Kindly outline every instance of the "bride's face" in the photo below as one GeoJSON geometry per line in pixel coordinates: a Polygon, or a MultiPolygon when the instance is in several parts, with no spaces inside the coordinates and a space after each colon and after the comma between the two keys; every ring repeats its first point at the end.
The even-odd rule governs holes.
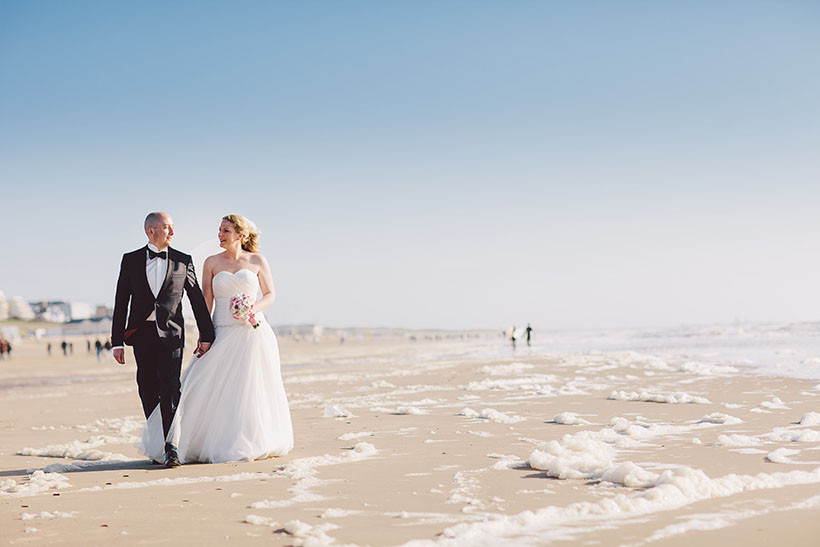
{"type": "Polygon", "coordinates": [[[220,247],[225,248],[231,247],[240,241],[240,237],[236,230],[234,224],[227,220],[223,220],[220,225],[218,234],[218,238],[220,243],[220,247]]]}

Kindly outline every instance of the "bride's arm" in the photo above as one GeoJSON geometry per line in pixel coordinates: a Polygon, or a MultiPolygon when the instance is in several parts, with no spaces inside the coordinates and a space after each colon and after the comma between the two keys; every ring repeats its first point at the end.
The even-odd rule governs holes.
{"type": "Polygon", "coordinates": [[[212,314],[214,301],[212,284],[213,278],[213,257],[208,257],[205,261],[203,265],[202,291],[208,311],[212,314]]]}
{"type": "Polygon", "coordinates": [[[260,254],[255,254],[253,262],[259,263],[260,268],[258,272],[258,277],[262,294],[262,298],[255,303],[254,308],[255,311],[261,311],[272,305],[275,299],[275,293],[273,281],[268,263],[264,256],[260,254]]]}

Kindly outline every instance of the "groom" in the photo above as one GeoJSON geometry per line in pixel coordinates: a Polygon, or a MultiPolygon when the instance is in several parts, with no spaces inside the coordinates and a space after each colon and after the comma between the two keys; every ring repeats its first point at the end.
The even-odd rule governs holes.
{"type": "MultiPolygon", "coordinates": [[[[174,234],[173,221],[166,212],[152,212],[146,217],[144,226],[148,241],[147,246],[123,255],[116,291],[112,328],[113,356],[118,363],[125,364],[123,343],[133,346],[137,367],[138,389],[146,419],[160,404],[163,428],[166,439],[180,399],[180,375],[184,342],[184,325],[182,313],[182,295],[184,289],[192,306],[200,335],[195,353],[200,356],[208,351],[215,337],[215,331],[202,293],[198,284],[191,256],[169,247],[174,234]]],[[[165,448],[165,465],[170,468],[180,465],[177,448],[166,441],[165,448]]]]}

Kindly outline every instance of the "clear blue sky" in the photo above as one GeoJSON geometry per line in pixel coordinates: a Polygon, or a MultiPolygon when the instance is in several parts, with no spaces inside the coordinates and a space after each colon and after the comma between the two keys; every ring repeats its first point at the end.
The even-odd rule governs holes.
{"type": "Polygon", "coordinates": [[[143,244],[142,220],[149,210],[169,210],[178,226],[175,247],[189,252],[214,239],[220,216],[233,211],[250,217],[263,229],[263,251],[272,265],[279,296],[271,319],[275,322],[317,322],[332,326],[503,327],[531,322],[537,327],[636,326],[752,320],[810,320],[820,318],[818,235],[820,231],[820,2],[686,2],[412,1],[110,2],[1,0],[0,5],[0,180],[4,230],[0,290],[29,299],[60,298],[111,304],[120,255],[143,244]]]}

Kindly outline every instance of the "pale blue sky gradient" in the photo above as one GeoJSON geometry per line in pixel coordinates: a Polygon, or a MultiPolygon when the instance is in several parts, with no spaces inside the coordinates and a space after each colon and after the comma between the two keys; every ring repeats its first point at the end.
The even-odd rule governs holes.
{"type": "Polygon", "coordinates": [[[531,321],[536,327],[633,326],[749,320],[813,320],[819,316],[817,235],[820,231],[820,69],[820,4],[813,2],[360,2],[64,2],[0,0],[0,180],[5,231],[0,290],[29,299],[68,298],[111,303],[120,255],[143,244],[142,219],[149,210],[169,210],[178,226],[175,247],[188,252],[214,236],[221,216],[232,211],[251,217],[263,231],[263,251],[273,266],[279,297],[270,317],[274,323],[317,322],[333,326],[502,327],[531,321]]]}

